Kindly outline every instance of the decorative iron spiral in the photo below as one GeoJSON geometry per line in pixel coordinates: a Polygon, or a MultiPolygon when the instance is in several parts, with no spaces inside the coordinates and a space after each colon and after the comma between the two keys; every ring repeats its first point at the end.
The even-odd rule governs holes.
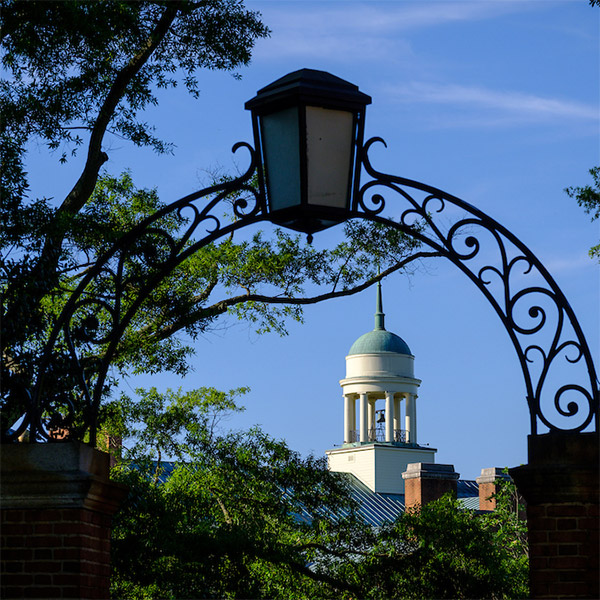
{"type": "MultiPolygon", "coordinates": [[[[446,257],[474,283],[494,308],[513,342],[525,380],[532,434],[536,434],[539,422],[552,431],[582,431],[592,425],[598,431],[598,397],[597,378],[589,347],[570,305],[546,269],[526,246],[491,217],[460,199],[428,185],[373,169],[368,155],[373,143],[386,143],[380,138],[371,138],[360,151],[362,167],[372,179],[359,188],[347,218],[367,218],[402,230],[446,257]],[[587,369],[586,384],[577,381],[576,374],[553,390],[549,374],[559,366],[563,374],[566,367],[587,369]],[[391,193],[400,199],[400,217],[394,220],[381,215],[391,204],[386,197],[391,193]],[[483,258],[482,248],[491,242],[496,252],[493,264],[478,264],[483,258]],[[515,284],[516,275],[534,278],[537,284],[526,287],[515,284]],[[458,209],[464,217],[452,219],[452,209],[458,209]]],[[[14,386],[24,413],[16,429],[3,433],[4,441],[15,441],[28,429],[30,441],[56,441],[60,433],[80,439],[89,431],[89,442],[95,444],[98,411],[110,365],[127,326],[158,284],[193,253],[222,236],[267,218],[264,189],[257,189],[249,182],[258,169],[256,151],[244,142],[233,146],[234,153],[244,146],[250,153],[250,164],[246,172],[237,178],[193,193],[161,209],[128,232],[98,259],[69,297],[45,344],[33,390],[18,381],[14,386]],[[77,396],[51,393],[51,382],[69,377],[77,396]],[[176,237],[160,223],[173,216],[183,224],[176,237]],[[232,202],[233,221],[222,223],[221,202],[232,202]],[[209,198],[203,206],[196,201],[209,198]]]]}
{"type": "Polygon", "coordinates": [[[105,387],[107,373],[122,335],[140,307],[160,282],[179,265],[201,247],[247,224],[264,219],[265,197],[249,182],[257,169],[256,153],[250,145],[238,142],[233,148],[233,153],[244,147],[251,157],[248,169],[240,177],[195,192],[161,209],[128,232],[103,254],[81,280],[68,299],[51,332],[41,357],[34,390],[25,389],[18,395],[28,400],[23,417],[17,429],[3,434],[6,441],[16,440],[28,428],[30,441],[58,441],[64,439],[81,439],[89,431],[89,442],[95,444],[98,410],[105,387]],[[72,394],[65,393],[55,394],[48,382],[64,379],[65,364],[72,377],[72,394]],[[230,199],[234,220],[223,223],[221,203],[230,199]],[[182,223],[176,234],[163,226],[168,221],[182,223]],[[205,198],[210,199],[203,205],[197,201],[205,198]]]}
{"type": "Polygon", "coordinates": [[[402,177],[382,173],[373,169],[368,152],[375,143],[386,143],[380,138],[372,138],[364,144],[362,159],[363,168],[372,179],[360,187],[357,200],[357,212],[351,216],[371,218],[403,230],[438,251],[468,276],[489,301],[500,318],[515,347],[525,381],[531,418],[532,434],[536,434],[539,421],[551,431],[581,431],[592,425],[598,431],[599,397],[596,374],[589,347],[572,309],[559,287],[535,255],[509,231],[489,216],[460,199],[430,186],[402,177]],[[379,217],[385,206],[392,206],[385,193],[399,195],[401,212],[398,220],[379,217]],[[495,262],[481,266],[476,263],[482,257],[483,237],[495,245],[495,262]],[[574,378],[553,391],[550,374],[559,368],[574,378]],[[516,285],[517,274],[520,278],[527,277],[536,285],[516,285]],[[579,366],[586,371],[587,385],[580,385],[579,366]],[[462,216],[453,220],[452,209],[458,209],[462,216]],[[494,277],[499,284],[499,291],[492,286],[494,277]],[[564,398],[567,391],[571,398],[565,403],[564,398]],[[416,221],[425,227],[413,228],[416,221]],[[542,303],[542,298],[552,309],[552,316],[549,307],[542,303]]]}

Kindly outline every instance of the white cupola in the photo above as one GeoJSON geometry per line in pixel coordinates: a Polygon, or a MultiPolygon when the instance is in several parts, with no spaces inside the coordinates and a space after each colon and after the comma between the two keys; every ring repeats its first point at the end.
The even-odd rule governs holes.
{"type": "Polygon", "coordinates": [[[404,481],[401,474],[410,463],[434,463],[436,449],[417,444],[417,391],[422,381],[414,377],[414,357],[405,341],[397,335],[385,329],[385,316],[383,312],[381,284],[377,283],[375,322],[374,329],[358,338],[351,347],[346,358],[346,377],[339,382],[343,389],[344,407],[344,431],[343,446],[327,451],[329,468],[333,471],[351,473],[375,492],[404,494],[404,481]]]}
{"type": "Polygon", "coordinates": [[[355,341],[346,357],[346,376],[340,383],[343,389],[345,405],[344,443],[369,443],[378,441],[417,444],[416,416],[416,405],[417,391],[421,381],[414,377],[414,357],[405,341],[395,334],[385,330],[381,285],[378,281],[374,330],[363,335],[355,341]],[[385,400],[385,408],[378,411],[376,405],[378,400],[385,400]],[[357,424],[356,415],[356,400],[359,400],[359,419],[357,424]],[[404,416],[404,427],[401,418],[403,401],[405,405],[404,416]]]}

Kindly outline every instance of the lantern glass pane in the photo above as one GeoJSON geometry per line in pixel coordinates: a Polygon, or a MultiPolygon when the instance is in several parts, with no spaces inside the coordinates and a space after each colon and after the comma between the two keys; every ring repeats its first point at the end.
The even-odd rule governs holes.
{"type": "Polygon", "coordinates": [[[297,107],[293,107],[261,117],[261,125],[262,141],[267,178],[267,190],[271,210],[277,210],[300,204],[301,198],[300,169],[300,158],[298,112],[297,107]]]}
{"type": "Polygon", "coordinates": [[[351,169],[353,142],[353,113],[346,111],[334,110],[317,107],[306,106],[307,162],[308,188],[308,204],[342,208],[346,206],[349,195],[350,185],[349,180],[351,169]]]}

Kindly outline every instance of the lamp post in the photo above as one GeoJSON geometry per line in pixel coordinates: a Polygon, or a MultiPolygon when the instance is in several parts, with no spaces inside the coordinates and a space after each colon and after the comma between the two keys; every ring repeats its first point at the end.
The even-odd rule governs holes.
{"type": "Polygon", "coordinates": [[[288,228],[308,234],[310,240],[313,234],[348,219],[348,211],[354,207],[359,181],[366,106],[371,103],[371,97],[358,90],[357,86],[323,71],[303,69],[288,74],[258,91],[257,95],[244,105],[252,114],[255,147],[258,157],[259,184],[266,183],[266,208],[272,221],[288,228]]]}

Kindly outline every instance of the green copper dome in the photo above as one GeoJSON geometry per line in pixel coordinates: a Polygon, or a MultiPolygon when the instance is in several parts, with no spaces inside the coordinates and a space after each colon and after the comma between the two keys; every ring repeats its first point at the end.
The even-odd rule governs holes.
{"type": "Polygon", "coordinates": [[[411,351],[405,341],[398,336],[385,330],[374,330],[363,335],[354,342],[349,351],[349,355],[378,353],[389,352],[400,354],[411,355],[411,351]]]}
{"type": "Polygon", "coordinates": [[[375,329],[363,335],[354,342],[349,351],[348,355],[363,354],[382,353],[387,352],[408,355],[413,355],[405,341],[395,334],[387,331],[384,326],[384,314],[382,308],[381,284],[378,281],[377,288],[377,300],[375,318],[375,329]]]}

